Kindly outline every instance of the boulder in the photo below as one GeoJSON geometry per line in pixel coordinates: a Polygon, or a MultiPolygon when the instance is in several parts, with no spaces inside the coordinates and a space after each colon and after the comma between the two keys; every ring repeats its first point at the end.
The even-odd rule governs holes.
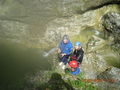
{"type": "Polygon", "coordinates": [[[106,14],[105,14],[102,19],[103,21],[102,25],[103,25],[104,28],[107,32],[108,33],[112,35],[113,36],[116,43],[120,43],[120,14],[116,12],[110,12],[106,14]]]}
{"type": "Polygon", "coordinates": [[[107,70],[103,72],[98,75],[97,78],[109,80],[113,80],[114,82],[115,83],[120,84],[120,69],[115,67],[110,68],[106,69],[107,70]]]}
{"type": "Polygon", "coordinates": [[[105,69],[107,70],[101,73],[97,76],[97,79],[103,80],[103,82],[96,83],[96,86],[100,88],[102,88],[102,90],[119,90],[120,88],[120,69],[115,67],[110,67],[112,68],[105,69]]]}

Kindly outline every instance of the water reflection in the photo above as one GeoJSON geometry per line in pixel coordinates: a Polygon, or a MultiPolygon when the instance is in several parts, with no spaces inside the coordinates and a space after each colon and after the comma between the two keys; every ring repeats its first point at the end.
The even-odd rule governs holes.
{"type": "Polygon", "coordinates": [[[46,57],[45,59],[42,55],[42,53],[40,53],[39,49],[29,48],[26,47],[19,44],[13,43],[6,41],[0,41],[0,87],[10,87],[10,84],[15,84],[19,83],[23,80],[25,75],[28,73],[33,73],[40,70],[49,70],[51,69],[51,65],[48,61],[46,57]],[[21,80],[20,81],[20,82],[17,81],[21,80]]]}

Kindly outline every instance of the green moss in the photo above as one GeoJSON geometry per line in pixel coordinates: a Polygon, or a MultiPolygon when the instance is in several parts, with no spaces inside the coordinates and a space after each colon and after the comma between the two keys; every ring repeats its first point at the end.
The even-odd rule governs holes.
{"type": "Polygon", "coordinates": [[[110,47],[112,46],[106,45],[105,46],[101,48],[101,52],[100,53],[103,57],[106,62],[111,66],[117,67],[120,68],[120,56],[119,56],[117,51],[115,51],[110,47]]]}
{"type": "Polygon", "coordinates": [[[120,68],[120,58],[119,60],[120,56],[119,58],[117,57],[111,56],[107,56],[103,58],[107,61],[107,62],[109,65],[120,68]]]}
{"type": "Polygon", "coordinates": [[[84,44],[86,44],[90,38],[91,38],[94,33],[94,29],[91,27],[87,27],[86,29],[82,30],[81,31],[79,34],[80,35],[77,35],[72,38],[71,39],[72,42],[79,41],[84,44]]]}

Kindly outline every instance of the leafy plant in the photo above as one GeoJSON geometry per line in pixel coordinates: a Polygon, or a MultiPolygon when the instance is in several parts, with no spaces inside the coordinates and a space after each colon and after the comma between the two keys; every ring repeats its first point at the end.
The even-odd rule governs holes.
{"type": "Polygon", "coordinates": [[[85,82],[83,81],[84,73],[81,72],[79,75],[76,75],[76,80],[74,80],[68,79],[67,82],[69,84],[75,88],[85,90],[94,90],[98,89],[94,86],[93,85],[93,84],[89,82],[85,82]]]}

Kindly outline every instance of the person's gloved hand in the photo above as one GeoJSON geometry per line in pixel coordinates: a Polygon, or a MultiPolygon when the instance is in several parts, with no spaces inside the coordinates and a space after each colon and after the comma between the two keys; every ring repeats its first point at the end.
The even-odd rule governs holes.
{"type": "Polygon", "coordinates": [[[63,53],[61,55],[62,57],[66,55],[67,54],[63,53]]]}

